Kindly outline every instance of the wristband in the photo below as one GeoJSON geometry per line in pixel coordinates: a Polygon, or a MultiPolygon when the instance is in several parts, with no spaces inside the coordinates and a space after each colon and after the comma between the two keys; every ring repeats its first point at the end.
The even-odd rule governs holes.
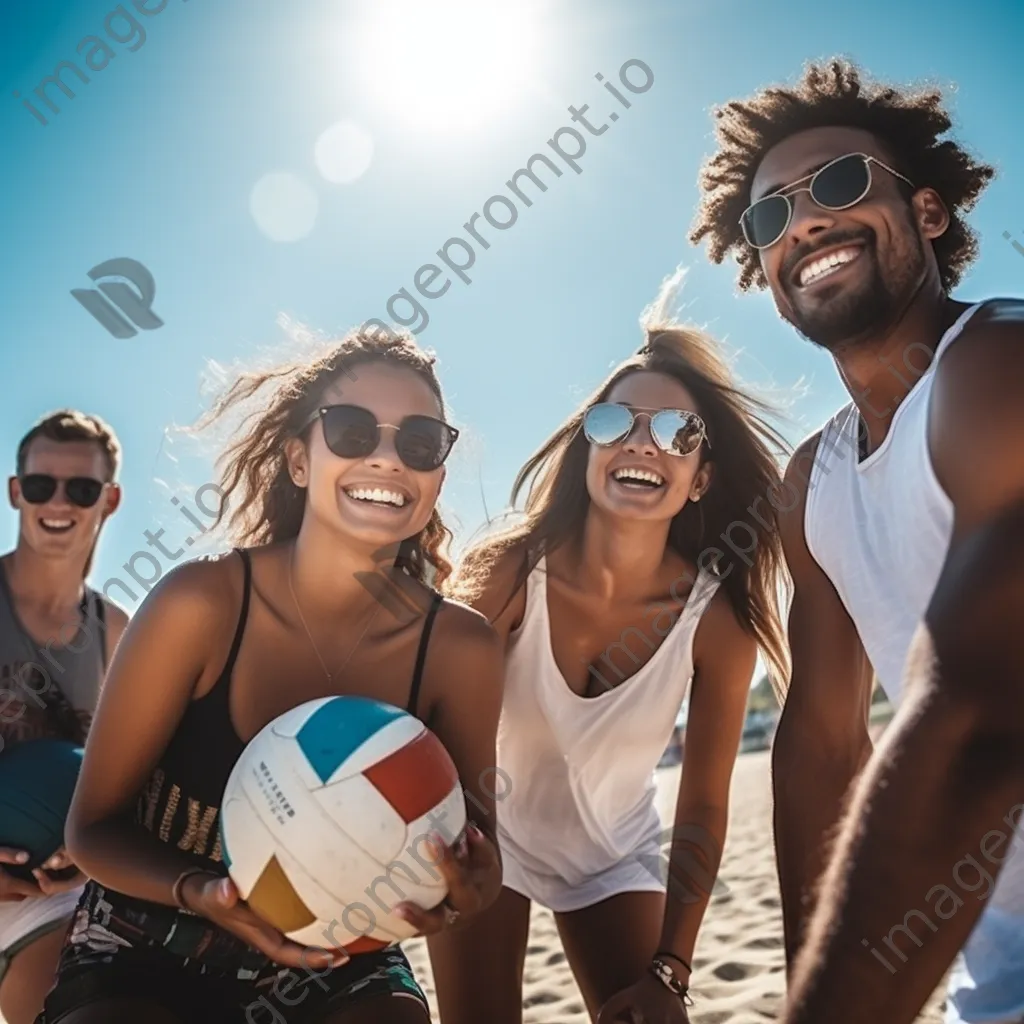
{"type": "Polygon", "coordinates": [[[682,984],[676,976],[669,965],[662,960],[655,957],[650,964],[649,970],[659,981],[686,1005],[693,1005],[688,996],[688,988],[682,984]]]}
{"type": "Polygon", "coordinates": [[[185,882],[188,878],[198,874],[205,874],[215,877],[212,872],[204,868],[198,867],[192,867],[182,872],[175,881],[172,887],[171,893],[173,902],[179,909],[189,913],[194,913],[184,902],[182,896],[182,889],[185,882]]]}
{"type": "Polygon", "coordinates": [[[686,969],[689,974],[692,974],[692,967],[686,960],[670,951],[666,950],[660,950],[655,952],[654,957],[660,959],[668,958],[674,960],[686,969]]]}

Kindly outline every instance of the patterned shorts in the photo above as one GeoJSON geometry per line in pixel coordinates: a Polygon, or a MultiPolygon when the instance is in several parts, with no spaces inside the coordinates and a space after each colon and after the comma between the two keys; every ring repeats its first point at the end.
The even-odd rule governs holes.
{"type": "Polygon", "coordinates": [[[117,998],[134,998],[167,1010],[189,1024],[317,1024],[333,1012],[353,1007],[368,999],[386,996],[415,1000],[422,1007],[424,1023],[429,1022],[429,1006],[404,954],[397,947],[353,956],[344,966],[322,970],[281,967],[211,924],[169,908],[125,897],[91,882],[87,885],[62,952],[56,983],[36,1024],[58,1024],[71,1012],[96,1001],[117,998]]]}

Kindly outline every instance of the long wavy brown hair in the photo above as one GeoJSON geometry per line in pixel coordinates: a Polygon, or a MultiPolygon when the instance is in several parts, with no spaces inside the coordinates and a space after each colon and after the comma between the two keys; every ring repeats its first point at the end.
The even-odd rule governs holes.
{"type": "Polygon", "coordinates": [[[523,490],[528,492],[520,521],[470,548],[447,589],[454,598],[471,603],[480,594],[496,562],[515,547],[527,553],[512,593],[519,590],[541,556],[581,535],[591,501],[586,483],[589,444],[582,430],[583,415],[591,406],[605,400],[615,383],[638,371],[655,371],[681,382],[693,396],[706,426],[709,446],[702,446],[700,459],[713,462],[710,486],[698,505],[689,501],[671,522],[668,545],[682,557],[721,577],[721,585],[741,625],[756,639],[777,694],[783,695],[788,681],[789,661],[779,607],[788,583],[775,507],[769,501],[783,484],[777,455],[788,453],[789,445],[763,418],[772,411],[767,404],[737,388],[714,339],[701,330],[675,322],[667,313],[667,294],[680,282],[678,274],[643,316],[644,343],[636,353],[617,366],[580,409],[565,422],[522,467],[514,483],[511,500],[514,509],[523,490]],[[754,536],[741,556],[723,540],[732,525],[743,523],[754,536]],[[713,561],[701,554],[714,548],[722,555],[713,561]]]}
{"type": "MultiPolygon", "coordinates": [[[[287,469],[286,442],[295,436],[307,439],[314,425],[308,422],[320,405],[327,387],[362,364],[381,363],[408,368],[428,383],[444,411],[444,400],[435,368],[435,358],[421,349],[410,332],[394,330],[386,332],[356,328],[339,341],[330,342],[314,359],[286,363],[272,369],[242,373],[222,394],[196,427],[200,430],[252,401],[256,409],[244,417],[236,435],[218,461],[221,472],[221,506],[214,526],[224,524],[231,543],[237,546],[256,546],[291,540],[298,535],[306,505],[306,490],[295,485],[287,469]]],[[[441,586],[452,571],[445,552],[452,536],[436,508],[421,533],[402,541],[394,564],[426,585],[441,586]]]]}

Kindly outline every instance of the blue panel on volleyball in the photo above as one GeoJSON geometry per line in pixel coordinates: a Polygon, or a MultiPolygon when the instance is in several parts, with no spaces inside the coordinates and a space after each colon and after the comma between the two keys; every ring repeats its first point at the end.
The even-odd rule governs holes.
{"type": "Polygon", "coordinates": [[[343,763],[370,737],[389,724],[405,715],[401,709],[366,698],[338,697],[324,704],[314,712],[297,733],[296,739],[305,757],[322,782],[326,783],[343,763]]]}

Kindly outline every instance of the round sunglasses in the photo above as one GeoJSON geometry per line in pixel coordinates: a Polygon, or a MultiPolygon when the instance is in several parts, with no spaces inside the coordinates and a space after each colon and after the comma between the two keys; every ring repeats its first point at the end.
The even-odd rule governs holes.
{"type": "Polygon", "coordinates": [[[414,471],[427,472],[437,469],[445,462],[459,434],[458,430],[441,420],[426,415],[412,415],[404,418],[400,425],[378,423],[376,417],[370,410],[355,405],[340,404],[320,407],[307,422],[307,426],[319,419],[322,425],[324,440],[329,450],[338,457],[351,459],[368,457],[379,447],[382,427],[395,430],[395,449],[403,464],[414,471]]]}
{"type": "Polygon", "coordinates": [[[689,455],[698,450],[702,442],[707,441],[706,427],[700,416],[692,412],[674,409],[642,409],[621,404],[605,402],[594,405],[587,410],[583,419],[584,434],[590,443],[600,446],[609,446],[620,442],[629,437],[638,418],[645,416],[649,419],[651,437],[658,448],[668,454],[681,457],[689,455]]]}
{"type": "Polygon", "coordinates": [[[22,495],[28,503],[36,505],[44,504],[52,499],[57,492],[59,485],[63,482],[65,495],[68,501],[83,509],[93,507],[99,499],[105,486],[104,482],[88,477],[75,477],[62,480],[47,474],[27,474],[18,478],[22,495]]]}
{"type": "Polygon", "coordinates": [[[793,215],[792,195],[806,190],[818,206],[833,211],[847,209],[862,201],[868,194],[872,185],[871,165],[876,164],[914,188],[910,180],[878,159],[862,153],[852,153],[834,159],[813,173],[788,185],[784,189],[758,199],[745,210],[739,220],[745,240],[755,249],[768,248],[780,240],[788,228],[793,215]]]}

